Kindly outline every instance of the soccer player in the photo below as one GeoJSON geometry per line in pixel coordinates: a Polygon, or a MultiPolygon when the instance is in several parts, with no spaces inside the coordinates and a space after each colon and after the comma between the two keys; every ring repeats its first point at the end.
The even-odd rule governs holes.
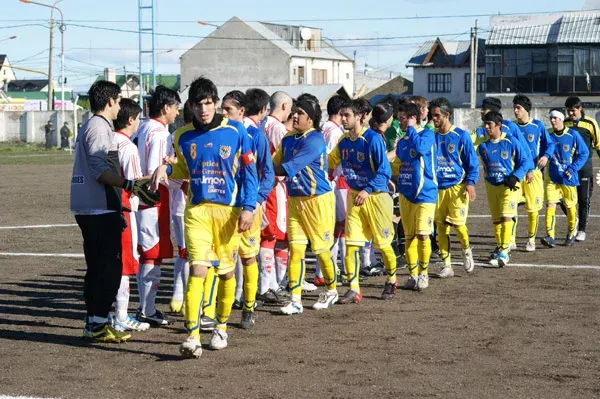
{"type": "Polygon", "coordinates": [[[544,184],[541,170],[545,167],[554,154],[554,143],[544,125],[541,121],[530,117],[532,106],[531,100],[527,96],[518,94],[513,99],[513,108],[517,124],[527,142],[531,157],[535,165],[535,170],[528,171],[522,184],[522,190],[526,201],[525,205],[528,218],[528,241],[526,245],[526,251],[531,252],[535,251],[536,247],[535,241],[537,233],[539,211],[543,208],[544,192],[544,184]]]}
{"type": "Polygon", "coordinates": [[[397,283],[396,276],[396,257],[391,245],[394,234],[392,217],[393,211],[393,201],[389,194],[388,183],[391,177],[391,169],[387,157],[385,143],[381,135],[367,127],[368,118],[372,108],[366,99],[355,99],[351,103],[345,104],[341,110],[342,123],[346,132],[328,158],[329,169],[333,169],[341,165],[346,182],[350,187],[347,203],[348,210],[346,218],[346,274],[350,287],[343,297],[338,301],[342,304],[359,303],[362,299],[359,283],[359,252],[366,242],[373,240],[375,247],[381,251],[387,275],[387,280],[381,298],[391,300],[395,295],[397,283]]]}
{"type": "MultiPolygon", "coordinates": [[[[170,234],[170,206],[169,201],[170,193],[166,186],[161,185],[159,189],[161,200],[157,206],[148,208],[141,204],[140,209],[136,214],[139,231],[140,261],[141,265],[138,275],[138,283],[140,302],[137,316],[138,321],[147,322],[156,327],[166,325],[171,322],[156,307],[156,298],[161,274],[160,267],[163,258],[173,258],[173,250],[170,234]]],[[[163,86],[158,86],[153,93],[148,103],[150,119],[140,125],[137,134],[141,168],[144,176],[152,175],[156,168],[163,164],[164,158],[173,154],[173,139],[166,125],[172,124],[177,116],[179,111],[180,98],[176,91],[167,88],[163,86]]],[[[181,182],[172,188],[179,190],[181,182]]]]}
{"type": "Polygon", "coordinates": [[[317,302],[313,305],[313,309],[325,309],[331,307],[338,299],[336,272],[330,249],[333,244],[333,236],[335,224],[335,198],[328,180],[327,159],[327,148],[322,134],[314,128],[319,126],[321,110],[317,99],[311,95],[304,94],[297,102],[297,109],[293,119],[295,131],[286,135],[283,139],[279,148],[272,158],[276,176],[285,176],[289,195],[288,206],[288,235],[290,247],[290,261],[288,267],[288,283],[291,296],[291,301],[279,310],[284,314],[290,315],[303,313],[303,306],[301,300],[302,288],[305,272],[304,262],[306,247],[310,239],[312,251],[320,262],[326,283],[327,291],[321,293],[317,302]]]}
{"type": "MultiPolygon", "coordinates": [[[[263,207],[265,221],[262,227],[261,236],[261,246],[259,254],[260,262],[259,294],[265,302],[283,304],[289,300],[289,293],[284,289],[288,259],[287,226],[287,191],[284,177],[276,177],[275,184],[263,207]]],[[[265,134],[270,144],[271,156],[280,147],[283,138],[288,132],[282,121],[287,121],[293,107],[293,99],[285,92],[277,91],[270,96],[270,113],[263,121],[259,127],[265,134]]]]}
{"type": "Polygon", "coordinates": [[[198,358],[202,353],[198,319],[204,288],[204,282],[208,268],[215,267],[219,278],[219,297],[217,307],[217,322],[211,336],[210,347],[215,350],[226,348],[228,337],[226,323],[230,315],[234,299],[235,284],[234,271],[241,233],[249,229],[253,223],[258,189],[258,179],[250,139],[243,124],[229,120],[216,113],[219,99],[216,86],[208,79],[201,77],[191,83],[188,100],[192,102],[194,113],[194,129],[174,137],[177,162],[171,165],[160,165],[152,176],[152,189],[158,189],[161,181],[168,184],[168,178],[189,179],[189,197],[185,212],[185,240],[191,270],[185,292],[185,314],[188,337],[180,346],[180,353],[186,358],[198,358]],[[236,179],[237,169],[244,176],[239,185],[236,179]],[[241,197],[235,201],[238,190],[242,192],[241,197]],[[233,207],[237,201],[242,207],[233,207]]]}
{"type": "Polygon", "coordinates": [[[525,156],[529,148],[522,147],[517,138],[502,131],[503,117],[499,112],[489,111],[483,116],[484,126],[489,139],[481,143],[477,149],[483,165],[485,177],[488,203],[494,227],[494,234],[498,251],[497,256],[490,259],[490,264],[502,267],[508,264],[513,219],[516,215],[519,197],[518,184],[526,176],[528,165],[528,160],[525,156]]]}
{"type": "MultiPolygon", "coordinates": [[[[121,283],[116,296],[115,305],[115,315],[110,322],[117,331],[145,331],[151,327],[148,323],[138,321],[132,316],[128,314],[130,291],[130,276],[136,276],[139,268],[139,257],[137,245],[137,222],[131,212],[136,212],[138,208],[139,198],[128,191],[123,191],[121,196],[123,211],[124,222],[125,227],[121,234],[121,243],[122,251],[121,255],[122,271],[121,283]]],[[[130,180],[136,180],[142,178],[138,149],[130,140],[131,136],[137,131],[140,121],[139,117],[141,110],[138,104],[130,99],[122,99],[120,103],[120,109],[114,123],[115,132],[114,139],[116,143],[121,173],[124,178],[130,180]]]]}
{"type": "Polygon", "coordinates": [[[438,272],[438,277],[443,278],[454,277],[454,272],[451,265],[450,244],[450,226],[454,227],[458,239],[461,245],[464,270],[470,274],[474,269],[474,262],[466,224],[468,215],[469,202],[475,200],[476,196],[475,188],[479,175],[479,162],[469,133],[452,124],[451,117],[453,110],[452,106],[446,98],[441,97],[431,101],[429,106],[432,120],[436,130],[435,136],[437,148],[437,165],[438,195],[435,222],[437,226],[437,232],[440,254],[443,264],[442,269],[438,272]]]}
{"type": "MultiPolygon", "coordinates": [[[[583,106],[581,101],[578,97],[572,96],[566,99],[565,104],[568,114],[568,120],[565,120],[565,126],[578,132],[582,138],[591,154],[591,150],[596,150],[600,158],[600,130],[596,121],[593,117],[586,116],[583,110],[583,106]]],[[[583,167],[578,171],[579,185],[577,186],[578,204],[578,218],[579,222],[577,228],[576,241],[585,241],[586,237],[586,230],[593,188],[592,156],[589,156],[587,161],[583,167]]]]}
{"type": "Polygon", "coordinates": [[[398,176],[397,190],[400,194],[399,198],[401,218],[406,239],[405,244],[405,254],[409,277],[403,288],[414,290],[425,290],[429,285],[428,270],[432,249],[430,237],[433,231],[433,223],[438,192],[438,186],[436,174],[437,163],[435,137],[432,130],[420,128],[420,119],[421,111],[417,104],[407,102],[400,105],[398,115],[401,130],[407,134],[398,141],[396,148],[396,158],[393,163],[393,175],[398,176]]]}
{"type": "Polygon", "coordinates": [[[550,248],[555,247],[555,214],[556,204],[562,199],[563,203],[567,210],[567,219],[568,231],[564,246],[572,246],[575,240],[576,226],[577,187],[579,183],[579,177],[578,173],[584,166],[589,156],[589,151],[585,142],[576,130],[566,127],[564,123],[565,117],[564,109],[555,108],[550,111],[550,120],[552,127],[550,135],[555,144],[554,154],[548,165],[548,174],[545,187],[546,213],[546,224],[547,236],[541,239],[542,244],[550,248]]]}

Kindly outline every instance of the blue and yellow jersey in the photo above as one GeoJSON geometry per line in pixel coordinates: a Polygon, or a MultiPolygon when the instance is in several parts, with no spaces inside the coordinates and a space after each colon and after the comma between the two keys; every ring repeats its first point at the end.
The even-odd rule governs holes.
{"type": "Polygon", "coordinates": [[[512,174],[521,182],[528,171],[527,169],[528,161],[525,155],[528,150],[522,146],[516,137],[507,135],[506,133],[502,133],[501,137],[497,140],[488,140],[483,142],[479,145],[477,150],[482,161],[486,181],[495,186],[502,185],[507,177],[512,174]]]}
{"type": "Polygon", "coordinates": [[[545,155],[550,161],[554,152],[554,142],[551,138],[550,135],[542,122],[536,119],[532,119],[525,124],[516,123],[522,134],[528,146],[533,163],[537,165],[538,159],[545,155]]]}
{"type": "Polygon", "coordinates": [[[349,133],[345,133],[328,157],[329,168],[333,169],[341,165],[344,177],[349,186],[353,190],[360,191],[364,190],[369,193],[376,192],[388,192],[387,185],[391,177],[391,168],[386,153],[386,145],[381,135],[374,131],[365,127],[359,134],[357,138],[353,140],[349,133]]]}
{"type": "Polygon", "coordinates": [[[550,158],[548,166],[550,179],[556,184],[560,184],[568,186],[579,186],[579,181],[578,172],[586,163],[589,156],[589,149],[581,136],[576,130],[566,127],[561,131],[557,132],[552,129],[550,131],[550,136],[554,142],[555,146],[554,155],[550,158]],[[568,179],[564,174],[567,170],[572,176],[568,179]]]}
{"type": "MultiPolygon", "coordinates": [[[[270,150],[270,146],[264,133],[253,125],[251,123],[247,128],[248,135],[252,144],[252,150],[254,155],[259,183],[257,198],[257,202],[262,204],[273,189],[275,178],[270,150]]],[[[244,173],[242,169],[238,175],[240,179],[237,181],[241,184],[244,178],[244,173]]],[[[241,200],[243,196],[243,190],[239,191],[238,196],[241,200]]]]}
{"type": "Polygon", "coordinates": [[[405,135],[398,141],[396,149],[396,158],[392,164],[392,171],[393,175],[398,177],[397,191],[403,195],[408,200],[413,203],[436,203],[438,195],[437,167],[435,135],[432,130],[419,128],[418,132],[415,128],[409,126],[405,135]]]}
{"type": "MultiPolygon", "coordinates": [[[[518,126],[514,122],[507,120],[503,120],[501,128],[501,131],[506,134],[507,137],[513,137],[517,139],[522,147],[526,149],[529,147],[525,138],[518,126]]],[[[482,126],[474,130],[476,131],[472,133],[472,137],[476,150],[480,143],[489,139],[484,127],[482,126]]],[[[526,159],[526,167],[528,172],[535,170],[535,165],[529,151],[527,151],[524,155],[526,159]]]]}
{"type": "Polygon", "coordinates": [[[224,118],[220,125],[210,130],[203,132],[193,128],[187,131],[180,131],[175,133],[174,140],[175,151],[178,163],[168,166],[167,173],[172,179],[189,179],[188,204],[195,205],[202,203],[213,203],[234,206],[241,206],[246,210],[252,210],[256,207],[258,187],[257,171],[252,150],[252,144],[248,133],[242,124],[224,118]],[[240,189],[236,177],[240,168],[244,170],[244,178],[241,183],[243,194],[236,203],[237,194],[240,189]]]}
{"type": "Polygon", "coordinates": [[[332,191],[328,178],[327,149],[323,135],[318,131],[313,128],[303,133],[291,132],[284,136],[278,150],[273,155],[273,164],[282,166],[286,174],[286,183],[289,196],[309,196],[320,195],[332,191]]]}
{"type": "Polygon", "coordinates": [[[453,125],[447,133],[440,133],[439,131],[435,134],[437,149],[437,178],[440,189],[446,189],[460,183],[465,183],[468,185],[476,185],[479,175],[479,163],[476,152],[468,132],[453,125]]]}

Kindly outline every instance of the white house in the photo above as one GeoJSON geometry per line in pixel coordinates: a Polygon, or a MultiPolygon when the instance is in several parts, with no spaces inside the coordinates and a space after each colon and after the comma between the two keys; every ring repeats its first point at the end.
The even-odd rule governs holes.
{"type": "MultiPolygon", "coordinates": [[[[430,99],[438,97],[445,97],[456,107],[469,107],[470,95],[470,41],[444,41],[438,38],[436,40],[425,42],[408,62],[406,66],[413,68],[413,94],[430,99]]],[[[479,39],[477,67],[477,93],[476,100],[478,105],[485,96],[486,89],[485,70],[485,39],[479,39]]]]}

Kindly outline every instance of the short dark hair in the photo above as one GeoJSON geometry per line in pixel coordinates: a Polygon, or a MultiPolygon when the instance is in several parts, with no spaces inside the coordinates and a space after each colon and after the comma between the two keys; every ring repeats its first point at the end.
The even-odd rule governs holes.
{"type": "Polygon", "coordinates": [[[443,97],[438,97],[440,98],[433,99],[429,104],[429,109],[430,111],[435,108],[439,108],[442,113],[446,113],[447,114],[452,115],[453,111],[453,108],[450,102],[447,98],[443,97]]]}
{"type": "Polygon", "coordinates": [[[583,105],[579,97],[575,96],[571,96],[567,98],[565,102],[565,107],[568,109],[583,107],[581,106],[583,105]]]}
{"type": "Polygon", "coordinates": [[[150,117],[160,117],[162,108],[166,105],[180,104],[181,100],[177,92],[162,85],[158,85],[154,90],[148,103],[150,117]]]}
{"type": "Polygon", "coordinates": [[[356,115],[367,115],[372,112],[373,108],[371,104],[365,99],[361,98],[358,98],[353,100],[347,104],[346,103],[346,107],[352,109],[353,113],[356,115]]]}
{"type": "Polygon", "coordinates": [[[498,112],[501,110],[502,106],[501,100],[499,98],[493,97],[488,97],[483,100],[481,108],[487,109],[498,112]]]}
{"type": "Polygon", "coordinates": [[[420,115],[421,111],[420,108],[421,108],[418,104],[410,102],[404,102],[399,105],[398,113],[405,113],[406,117],[409,118],[416,116],[417,122],[418,124],[420,121],[420,115]]]}
{"type": "Polygon", "coordinates": [[[251,88],[246,91],[246,107],[245,116],[251,116],[258,115],[262,109],[269,105],[270,97],[267,92],[261,89],[257,88],[251,88]]]}
{"type": "Polygon", "coordinates": [[[496,124],[502,124],[504,119],[502,114],[500,112],[494,111],[489,111],[489,112],[485,114],[482,118],[483,121],[486,122],[490,121],[495,123],[496,124]]]}
{"type": "Polygon", "coordinates": [[[121,91],[118,85],[112,82],[107,81],[103,80],[100,80],[93,83],[88,92],[90,104],[90,108],[92,113],[96,113],[101,112],[105,109],[109,102],[109,99],[117,100],[121,91]]]}
{"type": "Polygon", "coordinates": [[[199,103],[205,99],[210,99],[215,102],[219,101],[218,93],[217,89],[215,85],[212,81],[202,76],[193,81],[189,89],[188,98],[194,103],[199,103]]]}
{"type": "Polygon", "coordinates": [[[513,105],[521,105],[528,113],[531,112],[532,106],[532,104],[530,98],[522,94],[517,94],[513,99],[513,105]]]}
{"type": "Polygon", "coordinates": [[[117,118],[113,121],[115,132],[126,128],[130,118],[136,119],[139,114],[141,113],[141,109],[138,103],[133,100],[127,98],[123,98],[120,103],[120,109],[118,113],[117,118]]]}
{"type": "Polygon", "coordinates": [[[329,116],[336,115],[339,113],[342,108],[347,107],[350,101],[347,99],[339,95],[334,95],[328,100],[327,105],[327,112],[329,116]]]}
{"type": "Polygon", "coordinates": [[[247,96],[242,91],[238,90],[234,90],[229,92],[223,97],[222,101],[223,103],[228,100],[231,100],[238,109],[242,108],[242,107],[246,108],[247,104],[247,96]]]}
{"type": "Polygon", "coordinates": [[[292,102],[291,111],[288,116],[288,120],[292,119],[294,114],[296,113],[297,107],[297,100],[292,98],[292,102]]]}
{"type": "Polygon", "coordinates": [[[393,107],[391,103],[385,102],[381,102],[376,104],[373,108],[372,113],[371,125],[373,126],[381,124],[387,122],[390,116],[393,116],[393,107]]]}
{"type": "Polygon", "coordinates": [[[188,124],[193,122],[194,118],[194,114],[192,104],[189,99],[184,103],[183,112],[183,119],[185,124],[188,124]]]}
{"type": "Polygon", "coordinates": [[[320,125],[322,114],[321,108],[317,97],[309,93],[304,93],[298,96],[297,101],[298,102],[304,101],[309,103],[313,109],[315,114],[315,120],[313,120],[313,128],[318,130],[320,129],[320,125]]]}

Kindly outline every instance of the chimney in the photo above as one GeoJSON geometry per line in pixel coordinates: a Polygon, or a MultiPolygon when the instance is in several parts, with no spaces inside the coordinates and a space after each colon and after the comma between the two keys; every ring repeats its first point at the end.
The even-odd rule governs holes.
{"type": "Polygon", "coordinates": [[[113,68],[105,68],[104,73],[104,79],[111,82],[116,83],[116,70],[113,68]]]}

